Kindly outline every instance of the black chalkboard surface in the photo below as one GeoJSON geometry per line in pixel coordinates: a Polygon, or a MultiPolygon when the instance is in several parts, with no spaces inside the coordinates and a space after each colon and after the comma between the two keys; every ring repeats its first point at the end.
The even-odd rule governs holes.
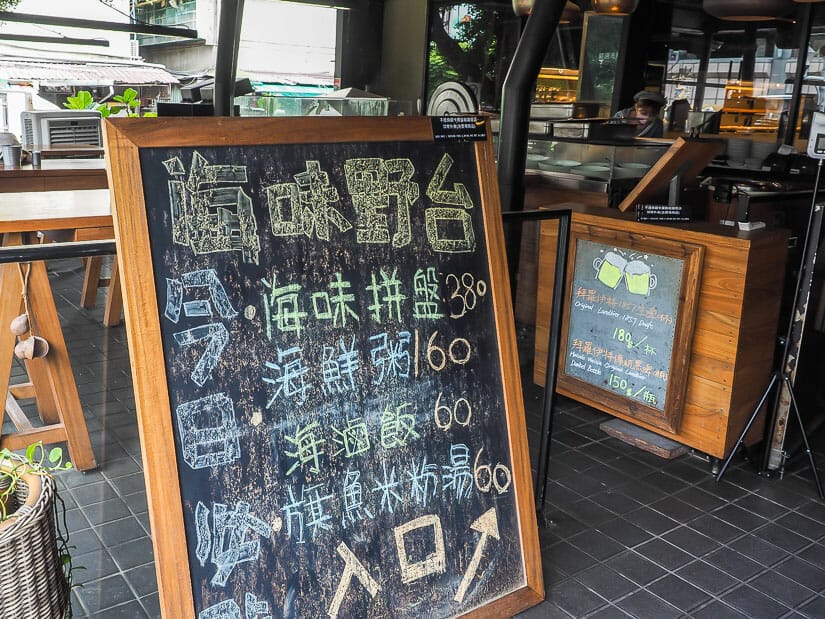
{"type": "Polygon", "coordinates": [[[563,327],[563,340],[559,384],[565,387],[586,391],[598,401],[607,403],[614,409],[669,431],[678,429],[683,401],[690,340],[694,318],[698,275],[702,252],[700,247],[579,225],[572,229],[570,275],[567,304],[563,327]]]}
{"type": "Polygon", "coordinates": [[[445,617],[465,614],[508,615],[541,600],[542,589],[512,328],[502,275],[503,257],[489,141],[433,140],[427,119],[254,119],[171,119],[160,129],[117,120],[107,128],[133,366],[150,365],[134,373],[147,473],[162,605],[168,616],[229,617],[445,617]]]}
{"type": "Polygon", "coordinates": [[[574,298],[571,306],[567,342],[567,374],[648,405],[662,412],[666,399],[683,266],[683,260],[579,239],[577,247],[573,286],[574,298]]]}

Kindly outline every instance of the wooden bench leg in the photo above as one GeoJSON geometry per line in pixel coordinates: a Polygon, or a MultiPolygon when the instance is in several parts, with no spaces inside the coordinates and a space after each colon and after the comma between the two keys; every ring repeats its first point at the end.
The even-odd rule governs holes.
{"type": "MultiPolygon", "coordinates": [[[[0,321],[0,394],[5,402],[9,389],[10,376],[13,360],[13,350],[16,343],[16,338],[7,327],[11,320],[20,313],[21,301],[19,294],[15,295],[10,291],[19,290],[19,277],[15,263],[0,266],[0,321]]],[[[0,413],[0,428],[4,419],[6,406],[0,413]]]]}
{"type": "Polygon", "coordinates": [[[91,309],[95,307],[100,278],[100,274],[102,269],[103,258],[99,256],[91,257],[85,259],[86,266],[80,302],[82,308],[91,309]]]}
{"type": "MultiPolygon", "coordinates": [[[[15,450],[22,449],[39,440],[45,443],[67,442],[70,460],[78,470],[87,470],[97,467],[63,335],[44,262],[32,262],[29,278],[29,299],[30,317],[37,328],[37,333],[48,341],[50,349],[46,358],[27,361],[26,368],[32,383],[14,386],[9,384],[16,338],[8,329],[9,322],[21,312],[22,305],[20,276],[17,264],[0,265],[0,359],[0,392],[4,417],[8,407],[13,420],[17,416],[17,432],[0,436],[0,446],[15,450]],[[13,395],[20,398],[35,398],[44,426],[38,427],[21,423],[20,412],[13,395]]],[[[20,235],[8,234],[4,238],[4,245],[20,244],[20,235]]]]}
{"type": "MultiPolygon", "coordinates": [[[[29,289],[30,307],[40,333],[50,344],[49,354],[43,359],[47,368],[50,389],[57,404],[72,463],[78,470],[87,470],[97,467],[89,436],[59,319],[54,303],[51,287],[44,262],[40,261],[31,263],[32,272],[29,279],[29,289]]],[[[39,384],[31,377],[37,392],[47,386],[39,384]]]]}
{"type": "Polygon", "coordinates": [[[123,308],[123,300],[119,273],[117,256],[115,256],[113,261],[111,274],[109,282],[108,291],[103,322],[106,327],[117,326],[120,322],[123,308]]]}
{"type": "MultiPolygon", "coordinates": [[[[13,319],[24,311],[20,274],[17,263],[2,265],[2,275],[0,279],[2,294],[2,306],[0,306],[0,328],[2,332],[0,343],[0,376],[4,377],[0,384],[0,395],[10,390],[9,383],[11,369],[13,362],[14,348],[18,340],[8,329],[2,329],[2,325],[8,325],[13,319]]],[[[54,399],[51,389],[44,388],[30,396],[35,399],[40,419],[46,424],[54,424],[60,422],[57,403],[54,399]]],[[[39,384],[48,384],[48,374],[44,360],[38,359],[26,362],[26,370],[30,380],[39,384]]]]}

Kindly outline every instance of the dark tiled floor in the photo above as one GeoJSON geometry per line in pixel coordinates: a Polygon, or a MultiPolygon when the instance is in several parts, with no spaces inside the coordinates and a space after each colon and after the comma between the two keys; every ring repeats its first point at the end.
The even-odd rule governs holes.
{"type": "MultiPolygon", "coordinates": [[[[745,617],[825,617],[825,505],[817,500],[806,460],[780,480],[760,478],[738,459],[720,484],[712,480],[708,463],[694,454],[667,461],[605,435],[598,427],[608,416],[563,399],[555,420],[546,515],[550,522],[540,530],[547,601],[522,614],[523,618],[573,617],[706,618],[745,617]]],[[[76,581],[84,585],[73,592],[73,609],[76,617],[159,617],[159,609],[124,327],[106,329],[101,326],[102,309],[80,311],[77,307],[82,270],[78,261],[61,261],[52,265],[53,284],[99,468],[89,473],[68,472],[59,476],[77,566],[76,581]]],[[[541,390],[529,383],[530,336],[524,333],[525,399],[533,461],[540,427],[541,390]]],[[[813,441],[821,465],[825,460],[825,442],[819,437],[813,441]]]]}

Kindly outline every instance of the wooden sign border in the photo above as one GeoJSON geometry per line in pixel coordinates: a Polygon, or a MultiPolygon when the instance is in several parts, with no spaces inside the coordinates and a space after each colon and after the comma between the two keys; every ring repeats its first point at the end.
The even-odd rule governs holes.
{"type": "MultiPolygon", "coordinates": [[[[637,204],[656,200],[657,195],[664,190],[674,176],[680,176],[685,187],[694,184],[696,177],[706,166],[722,149],[724,145],[722,140],[716,140],[678,137],[657,161],[617,207],[623,213],[637,204]]],[[[643,140],[654,140],[646,138],[637,138],[643,140]]]]}
{"type": "Polygon", "coordinates": [[[692,338],[698,302],[699,283],[705,247],[656,237],[577,223],[573,223],[571,228],[567,272],[567,289],[565,293],[565,309],[562,322],[558,386],[561,392],[575,393],[580,395],[590,402],[673,433],[678,432],[685,400],[692,338]],[[682,277],[678,300],[670,369],[668,378],[666,399],[663,411],[567,374],[567,347],[571,306],[574,290],[574,272],[578,239],[627,248],[683,260],[682,277]]]}
{"type": "MultiPolygon", "coordinates": [[[[118,266],[124,292],[124,308],[157,574],[160,606],[164,617],[179,619],[195,617],[173,431],[173,424],[166,373],[157,369],[165,367],[148,229],[139,155],[140,148],[167,147],[171,148],[398,141],[433,141],[432,124],[427,117],[403,118],[294,118],[282,119],[240,118],[127,118],[107,119],[104,125],[107,167],[116,237],[118,266]]],[[[490,275],[490,290],[499,337],[500,365],[514,489],[525,579],[524,586],[506,594],[465,615],[476,617],[509,616],[544,600],[544,590],[516,342],[508,278],[494,156],[488,130],[488,140],[474,143],[490,275]]]]}

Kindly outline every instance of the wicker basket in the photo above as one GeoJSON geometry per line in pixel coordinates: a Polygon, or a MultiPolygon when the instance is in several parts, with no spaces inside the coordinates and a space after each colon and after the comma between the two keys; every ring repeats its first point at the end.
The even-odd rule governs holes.
{"type": "Polygon", "coordinates": [[[0,617],[19,619],[62,619],[70,614],[70,587],[59,558],[55,524],[55,481],[49,476],[26,475],[17,486],[11,507],[16,508],[18,515],[0,525],[0,617]]]}

